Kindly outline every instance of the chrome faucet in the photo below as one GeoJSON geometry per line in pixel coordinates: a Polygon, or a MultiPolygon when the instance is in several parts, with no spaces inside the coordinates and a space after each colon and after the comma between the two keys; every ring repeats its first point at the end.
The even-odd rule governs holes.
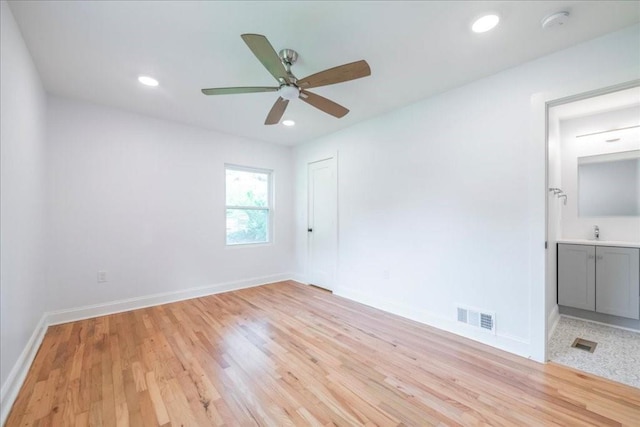
{"type": "Polygon", "coordinates": [[[594,237],[597,241],[599,239],[600,235],[600,231],[598,226],[596,224],[594,227],[594,237]]]}

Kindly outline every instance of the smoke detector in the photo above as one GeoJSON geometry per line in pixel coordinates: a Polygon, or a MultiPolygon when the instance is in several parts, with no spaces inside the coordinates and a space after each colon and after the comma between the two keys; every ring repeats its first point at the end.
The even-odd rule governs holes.
{"type": "Polygon", "coordinates": [[[562,26],[568,21],[570,13],[567,11],[561,11],[548,16],[541,21],[541,25],[543,29],[548,29],[556,27],[562,26]]]}

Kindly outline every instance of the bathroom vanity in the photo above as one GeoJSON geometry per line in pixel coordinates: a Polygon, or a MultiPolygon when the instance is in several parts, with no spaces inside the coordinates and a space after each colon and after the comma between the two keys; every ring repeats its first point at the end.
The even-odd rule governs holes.
{"type": "Polygon", "coordinates": [[[559,240],[557,250],[558,305],[562,308],[578,309],[585,314],[591,312],[597,315],[592,319],[614,323],[616,318],[640,320],[640,243],[612,242],[593,240],[559,240]]]}

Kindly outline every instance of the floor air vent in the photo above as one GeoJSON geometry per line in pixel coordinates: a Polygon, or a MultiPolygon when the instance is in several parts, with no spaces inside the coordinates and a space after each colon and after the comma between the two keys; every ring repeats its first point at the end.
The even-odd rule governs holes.
{"type": "Polygon", "coordinates": [[[483,312],[476,310],[464,307],[457,307],[457,321],[464,323],[495,333],[495,314],[493,313],[483,312]]]}
{"type": "Polygon", "coordinates": [[[576,338],[571,346],[571,347],[586,351],[592,353],[594,352],[597,345],[597,343],[580,338],[576,338]]]}

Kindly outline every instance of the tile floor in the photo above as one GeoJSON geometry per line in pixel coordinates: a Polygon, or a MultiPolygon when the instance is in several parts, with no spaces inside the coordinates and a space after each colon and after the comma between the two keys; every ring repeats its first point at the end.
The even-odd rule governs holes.
{"type": "Polygon", "coordinates": [[[549,359],[554,362],[565,365],[636,387],[640,389],[640,333],[624,330],[577,319],[561,316],[558,324],[549,343],[549,359]],[[599,343],[593,353],[570,347],[576,338],[581,338],[599,343]]]}

